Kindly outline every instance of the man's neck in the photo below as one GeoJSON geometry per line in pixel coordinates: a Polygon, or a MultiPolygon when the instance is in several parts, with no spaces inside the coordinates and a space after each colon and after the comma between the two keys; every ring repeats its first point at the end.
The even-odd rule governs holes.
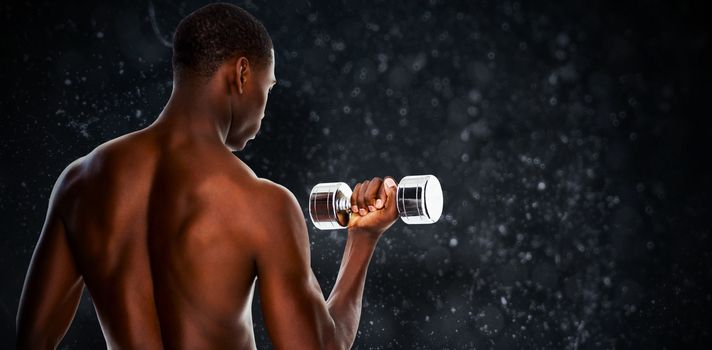
{"type": "Polygon", "coordinates": [[[224,91],[219,91],[219,82],[211,80],[201,84],[197,82],[185,81],[174,83],[171,95],[163,110],[152,126],[190,139],[220,142],[224,145],[230,125],[231,114],[229,101],[224,96],[224,91]]]}

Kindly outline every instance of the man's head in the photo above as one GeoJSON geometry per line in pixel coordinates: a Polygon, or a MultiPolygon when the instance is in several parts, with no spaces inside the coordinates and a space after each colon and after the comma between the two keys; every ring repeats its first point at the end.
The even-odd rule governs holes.
{"type": "Polygon", "coordinates": [[[268,91],[276,81],[274,74],[274,53],[271,38],[262,23],[249,13],[238,6],[224,3],[216,3],[202,7],[184,18],[179,24],[174,34],[173,51],[173,61],[174,79],[178,85],[188,81],[201,83],[216,80],[227,84],[225,92],[229,99],[230,117],[230,129],[227,135],[226,144],[233,150],[242,149],[247,141],[255,136],[259,129],[266,105],[268,91]]]}

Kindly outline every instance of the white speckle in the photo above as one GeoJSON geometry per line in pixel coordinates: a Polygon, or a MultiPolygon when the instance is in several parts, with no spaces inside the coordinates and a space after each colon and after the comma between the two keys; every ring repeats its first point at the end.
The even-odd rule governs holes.
{"type": "Polygon", "coordinates": [[[332,50],[337,51],[344,51],[346,47],[345,43],[341,41],[336,41],[332,43],[332,50]]]}
{"type": "Polygon", "coordinates": [[[507,304],[507,299],[506,301],[505,297],[502,296],[500,299],[501,304],[506,306],[507,304]]]}
{"type": "Polygon", "coordinates": [[[68,86],[72,84],[72,81],[69,79],[65,79],[64,83],[68,86]]]}
{"type": "Polygon", "coordinates": [[[469,129],[465,128],[467,129],[463,129],[460,135],[460,138],[463,142],[467,142],[469,139],[469,129]]]}
{"type": "Polygon", "coordinates": [[[454,237],[450,239],[449,244],[450,247],[456,247],[458,244],[458,240],[454,237]]]}
{"type": "Polygon", "coordinates": [[[468,92],[468,97],[471,102],[476,103],[480,102],[482,98],[482,96],[479,90],[473,89],[468,92]]]}
{"type": "Polygon", "coordinates": [[[546,185],[545,182],[539,182],[537,186],[537,189],[541,191],[545,190],[546,189],[546,185]]]}
{"type": "Polygon", "coordinates": [[[556,85],[558,81],[558,78],[556,74],[551,74],[548,79],[549,84],[554,85],[556,85]]]}

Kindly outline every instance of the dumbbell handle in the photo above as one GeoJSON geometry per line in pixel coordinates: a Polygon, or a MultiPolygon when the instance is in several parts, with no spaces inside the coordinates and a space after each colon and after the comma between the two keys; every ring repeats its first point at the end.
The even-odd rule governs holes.
{"type": "MultiPolygon", "coordinates": [[[[442,211],[443,201],[441,185],[437,178],[432,175],[415,175],[405,177],[399,182],[396,195],[397,208],[401,219],[408,224],[430,224],[438,221],[442,211]]],[[[311,220],[318,229],[338,229],[347,228],[351,212],[351,202],[352,191],[348,185],[342,182],[333,182],[331,183],[322,183],[315,185],[310,194],[309,209],[311,220]]]]}
{"type": "Polygon", "coordinates": [[[351,207],[350,198],[342,198],[344,197],[336,199],[335,208],[338,211],[349,211],[351,207]]]}

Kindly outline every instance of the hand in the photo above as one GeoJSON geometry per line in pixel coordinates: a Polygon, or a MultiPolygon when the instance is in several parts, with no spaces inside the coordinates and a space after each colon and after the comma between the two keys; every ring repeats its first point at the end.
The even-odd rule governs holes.
{"type": "Polygon", "coordinates": [[[397,184],[392,177],[386,175],[385,180],[375,176],[372,180],[366,180],[356,185],[351,196],[351,209],[352,213],[348,225],[348,230],[364,231],[378,238],[398,219],[398,211],[396,206],[397,184]]]}

